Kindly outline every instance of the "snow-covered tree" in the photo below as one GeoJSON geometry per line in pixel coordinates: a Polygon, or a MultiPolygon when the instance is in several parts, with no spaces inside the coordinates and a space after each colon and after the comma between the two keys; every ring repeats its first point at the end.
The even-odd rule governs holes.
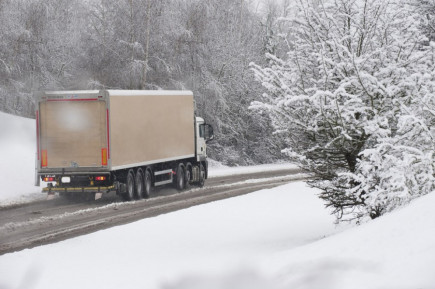
{"type": "Polygon", "coordinates": [[[267,90],[262,100],[252,104],[253,109],[268,112],[273,119],[276,133],[285,137],[287,143],[286,154],[315,176],[310,185],[322,189],[320,196],[339,218],[358,218],[366,216],[376,217],[406,199],[394,204],[396,197],[389,192],[395,188],[405,194],[420,194],[423,186],[426,193],[434,185],[430,175],[433,170],[431,160],[434,151],[429,140],[434,134],[430,127],[433,123],[424,121],[424,115],[429,113],[432,99],[434,83],[432,49],[424,44],[428,41],[420,30],[420,17],[410,1],[394,0],[296,0],[289,17],[280,20],[287,24],[287,32],[282,39],[287,45],[288,52],[285,58],[267,55],[270,65],[264,68],[254,64],[252,66],[257,78],[267,90]],[[383,172],[393,172],[392,167],[405,174],[412,171],[414,179],[405,180],[400,184],[383,172]],[[382,153],[393,157],[387,161],[381,158],[382,153]],[[409,149],[405,151],[400,148],[400,142],[409,149]],[[403,162],[394,164],[393,156],[403,162]],[[421,145],[420,152],[411,149],[421,145]],[[381,185],[385,186],[382,192],[381,185]]]}
{"type": "Polygon", "coordinates": [[[402,104],[398,120],[396,132],[380,140],[373,148],[364,150],[361,154],[361,159],[358,165],[356,173],[352,176],[356,181],[358,185],[347,193],[357,195],[364,201],[365,206],[356,208],[355,212],[356,216],[367,216],[376,217],[397,207],[419,196],[432,192],[435,188],[435,94],[435,73],[430,73],[418,73],[412,76],[407,84],[414,88],[412,95],[406,104],[402,104]]]}
{"type": "Polygon", "coordinates": [[[433,0],[420,0],[415,2],[415,4],[418,10],[422,16],[422,20],[421,22],[422,28],[425,33],[431,41],[435,41],[435,1],[433,0]]]}

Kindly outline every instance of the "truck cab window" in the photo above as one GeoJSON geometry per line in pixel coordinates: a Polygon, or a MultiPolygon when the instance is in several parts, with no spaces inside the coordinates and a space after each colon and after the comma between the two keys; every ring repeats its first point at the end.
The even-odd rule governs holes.
{"type": "Polygon", "coordinates": [[[207,124],[201,124],[199,127],[199,136],[207,141],[214,139],[213,127],[211,125],[207,124]]]}
{"type": "Polygon", "coordinates": [[[204,138],[205,132],[205,124],[204,126],[203,124],[199,126],[199,136],[202,138],[204,138]]]}

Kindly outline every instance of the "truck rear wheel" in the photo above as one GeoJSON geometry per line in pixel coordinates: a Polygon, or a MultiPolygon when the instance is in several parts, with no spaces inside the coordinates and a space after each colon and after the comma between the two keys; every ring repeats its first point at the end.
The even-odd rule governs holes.
{"type": "Polygon", "coordinates": [[[185,172],[185,187],[187,190],[190,186],[190,182],[192,178],[192,166],[190,162],[189,161],[186,165],[185,172]]]}
{"type": "Polygon", "coordinates": [[[145,198],[149,198],[151,193],[152,187],[152,181],[150,168],[145,171],[144,182],[144,196],[145,198]]]}
{"type": "Polygon", "coordinates": [[[144,196],[144,177],[143,170],[140,168],[139,168],[136,173],[135,180],[135,188],[136,198],[138,199],[142,199],[144,196]]]}
{"type": "Polygon", "coordinates": [[[184,165],[180,163],[177,168],[176,175],[176,188],[181,191],[182,190],[185,188],[185,170],[184,165]]]}
{"type": "Polygon", "coordinates": [[[130,169],[127,174],[126,183],[126,194],[125,192],[122,196],[124,200],[133,200],[135,195],[135,175],[133,170],[131,169],[130,169]]]}
{"type": "Polygon", "coordinates": [[[199,180],[199,184],[198,182],[199,187],[203,187],[205,182],[205,169],[202,163],[200,165],[199,180]]]}

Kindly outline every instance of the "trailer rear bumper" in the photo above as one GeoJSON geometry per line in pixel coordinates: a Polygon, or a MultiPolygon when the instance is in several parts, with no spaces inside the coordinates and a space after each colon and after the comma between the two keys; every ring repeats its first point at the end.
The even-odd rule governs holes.
{"type": "Polygon", "coordinates": [[[64,194],[71,194],[73,193],[78,195],[80,194],[91,193],[95,193],[95,197],[94,195],[95,200],[99,199],[101,198],[103,193],[108,193],[111,191],[116,190],[116,186],[114,185],[110,185],[112,186],[100,186],[78,187],[67,187],[49,186],[42,189],[42,193],[47,193],[47,200],[50,200],[54,198],[55,193],[64,194]]]}
{"type": "Polygon", "coordinates": [[[76,187],[56,187],[58,186],[47,187],[43,188],[42,191],[44,193],[64,193],[73,192],[77,193],[84,192],[108,192],[112,191],[116,189],[115,185],[110,185],[112,186],[104,186],[76,187]]]}

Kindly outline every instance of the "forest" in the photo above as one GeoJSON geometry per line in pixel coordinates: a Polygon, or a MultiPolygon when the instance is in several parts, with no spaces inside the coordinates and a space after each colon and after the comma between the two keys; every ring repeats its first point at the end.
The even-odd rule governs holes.
{"type": "Polygon", "coordinates": [[[0,110],[27,117],[34,117],[35,101],[32,92],[44,90],[107,89],[185,89],[194,91],[196,112],[215,128],[216,140],[210,144],[209,156],[227,165],[245,165],[283,160],[295,162],[314,176],[308,184],[321,190],[320,196],[340,220],[357,220],[376,217],[435,189],[434,167],[435,149],[435,43],[435,0],[292,0],[275,1],[221,0],[0,0],[0,110]]]}
{"type": "Polygon", "coordinates": [[[257,12],[259,8],[249,1],[219,0],[122,0],[0,0],[0,94],[0,111],[34,118],[33,92],[43,90],[113,89],[156,89],[193,90],[195,97],[197,114],[213,125],[218,137],[210,147],[211,157],[230,165],[244,165],[274,161],[280,157],[280,150],[268,117],[251,112],[248,105],[262,94],[261,84],[256,81],[248,63],[266,63],[264,56],[270,45],[270,25],[278,16],[278,5],[271,3],[265,8],[271,11],[268,18],[257,12]]]}

